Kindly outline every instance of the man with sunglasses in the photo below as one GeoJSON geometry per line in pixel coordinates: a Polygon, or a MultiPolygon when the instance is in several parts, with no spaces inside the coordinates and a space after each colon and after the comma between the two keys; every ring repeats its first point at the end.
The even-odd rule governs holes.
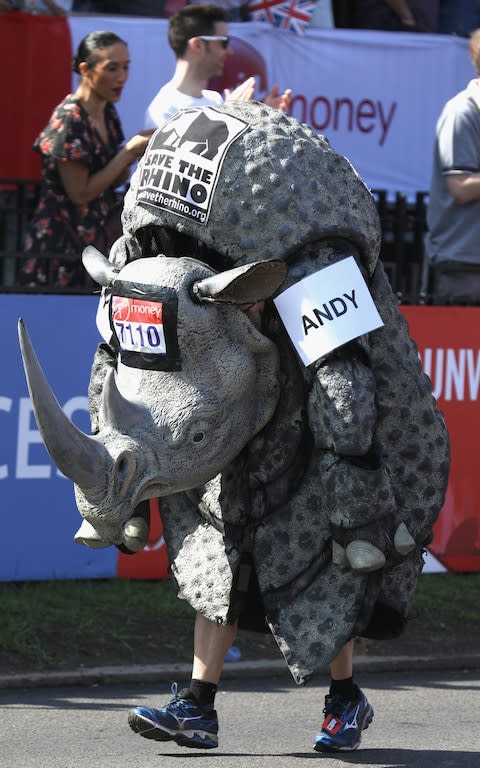
{"type": "MultiPolygon", "coordinates": [[[[200,4],[186,6],[169,19],[168,41],[176,57],[176,67],[172,79],[162,87],[147,108],[145,119],[145,128],[156,128],[182,109],[199,106],[217,106],[224,102],[224,98],[220,93],[206,88],[209,79],[222,75],[226,58],[230,55],[226,10],[213,4],[200,4]]],[[[255,83],[254,77],[250,77],[233,91],[224,93],[225,99],[248,100],[254,97],[255,83]]],[[[292,94],[288,89],[280,95],[278,86],[274,86],[264,101],[270,106],[284,110],[288,107],[292,94]]]]}

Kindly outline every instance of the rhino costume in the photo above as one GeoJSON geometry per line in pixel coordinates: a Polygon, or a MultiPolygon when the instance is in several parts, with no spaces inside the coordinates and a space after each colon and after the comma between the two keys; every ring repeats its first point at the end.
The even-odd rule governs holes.
{"type": "Polygon", "coordinates": [[[333,151],[326,139],[284,114],[257,103],[238,103],[179,112],[154,134],[125,199],[123,217],[124,235],[111,250],[109,263],[91,251],[84,256],[88,271],[103,286],[106,298],[132,296],[132,289],[150,299],[175,297],[173,355],[161,377],[148,417],[142,409],[142,388],[151,371],[138,372],[117,338],[99,347],[93,366],[89,391],[96,459],[82,448],[72,469],[54,435],[71,428],[57,421],[52,428],[41,414],[50,407],[51,394],[41,382],[26,335],[21,329],[21,342],[37,418],[49,452],[62,470],[75,481],[78,507],[94,540],[135,550],[146,542],[140,510],[145,499],[158,494],[172,574],[179,595],[206,618],[224,625],[240,618],[241,625],[259,629],[268,624],[296,682],[301,684],[335,657],[351,636],[394,637],[405,625],[423,560],[423,553],[444,500],[449,468],[449,445],[444,421],[433,400],[429,379],[422,373],[417,351],[379,261],[380,227],[374,200],[347,160],[333,151]],[[271,298],[309,276],[353,256],[361,270],[384,325],[345,344],[307,366],[301,363],[271,298]],[[215,448],[202,447],[205,429],[197,419],[187,460],[155,482],[143,464],[155,464],[157,448],[141,440],[148,420],[168,427],[170,449],[204,385],[196,382],[197,367],[205,367],[218,387],[238,370],[237,390],[227,410],[219,397],[206,395],[210,409],[221,415],[213,432],[215,448]],[[210,121],[223,148],[188,138],[189,127],[200,116],[210,121]],[[205,321],[227,335],[219,356],[202,347],[205,321]],[[235,306],[267,299],[259,327],[235,306]],[[171,394],[169,382],[181,369],[195,379],[195,399],[190,385],[171,394]],[[238,352],[237,326],[255,358],[254,366],[238,352]],[[106,447],[112,467],[99,478],[92,465],[103,460],[106,447]],[[196,313],[186,332],[186,306],[196,300],[196,313]],[[181,180],[172,172],[171,157],[183,174],[181,180]],[[134,475],[143,490],[133,495],[134,475]],[[254,376],[255,390],[242,393],[254,376]],[[133,403],[128,419],[126,413],[125,399],[133,403]],[[187,334],[191,345],[179,342],[187,334]]]}

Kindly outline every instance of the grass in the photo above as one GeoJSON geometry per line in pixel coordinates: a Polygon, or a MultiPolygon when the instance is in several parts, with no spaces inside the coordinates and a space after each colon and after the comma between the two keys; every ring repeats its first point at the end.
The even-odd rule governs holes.
{"type": "Polygon", "coordinates": [[[186,603],[177,599],[174,591],[168,582],[139,582],[124,580],[103,581],[54,581],[13,583],[5,582],[0,584],[1,623],[0,628],[0,672],[6,661],[20,662],[32,668],[51,666],[60,660],[72,659],[73,663],[81,663],[81,657],[85,656],[84,662],[114,653],[129,659],[142,640],[148,644],[150,631],[155,630],[156,636],[164,623],[175,624],[175,631],[185,625],[184,635],[190,632],[193,619],[192,609],[186,603]],[[143,636],[142,629],[150,628],[143,636]]]}
{"type": "MultiPolygon", "coordinates": [[[[177,599],[170,583],[161,581],[154,582],[119,580],[95,581],[0,582],[0,674],[12,671],[128,663],[152,663],[164,661],[190,661],[194,612],[185,602],[177,599]]],[[[480,574],[448,574],[423,574],[419,581],[414,607],[418,617],[415,621],[415,631],[420,633],[424,640],[441,628],[443,644],[453,649],[460,636],[478,636],[480,621],[478,606],[480,590],[480,574]]],[[[262,655],[265,646],[265,636],[250,633],[248,643],[258,646],[250,650],[262,655]]]]}
{"type": "Polygon", "coordinates": [[[465,622],[467,630],[469,624],[480,624],[479,602],[480,596],[480,574],[475,573],[467,574],[455,574],[449,573],[435,575],[424,574],[419,580],[415,601],[415,606],[423,622],[429,622],[433,619],[437,622],[443,622],[455,623],[465,622]]]}

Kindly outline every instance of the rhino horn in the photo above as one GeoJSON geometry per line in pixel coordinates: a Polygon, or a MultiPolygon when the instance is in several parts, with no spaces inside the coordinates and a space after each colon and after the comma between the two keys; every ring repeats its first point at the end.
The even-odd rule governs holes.
{"type": "Polygon", "coordinates": [[[110,543],[102,539],[93,526],[85,519],[84,519],[80,527],[74,536],[74,540],[75,542],[91,548],[105,548],[111,545],[110,543]]]}
{"type": "Polygon", "coordinates": [[[400,554],[404,556],[408,555],[416,546],[415,539],[411,535],[405,523],[401,521],[396,531],[394,537],[394,546],[396,551],[400,554]]]}
{"type": "Polygon", "coordinates": [[[116,375],[114,370],[110,369],[107,374],[104,381],[103,395],[101,408],[103,418],[106,424],[123,434],[127,434],[131,428],[138,427],[139,423],[144,423],[147,416],[147,412],[145,408],[130,401],[123,397],[118,388],[116,382],[116,375]]]}
{"type": "Polygon", "coordinates": [[[73,424],[61,408],[47,381],[34,350],[22,319],[20,319],[18,325],[20,347],[29,391],[38,426],[48,452],[54,462],[60,471],[80,487],[92,487],[95,483],[95,477],[103,478],[107,455],[106,449],[93,438],[86,435],[73,424]]]}
{"type": "Polygon", "coordinates": [[[193,295],[200,301],[222,302],[237,304],[252,304],[272,296],[282,284],[286,276],[288,266],[281,260],[269,260],[245,265],[228,270],[196,282],[192,288],[193,295]]]}
{"type": "Polygon", "coordinates": [[[82,253],[82,261],[85,268],[90,276],[95,282],[104,287],[111,285],[118,274],[118,270],[112,264],[100,251],[93,246],[87,246],[82,253]]]}

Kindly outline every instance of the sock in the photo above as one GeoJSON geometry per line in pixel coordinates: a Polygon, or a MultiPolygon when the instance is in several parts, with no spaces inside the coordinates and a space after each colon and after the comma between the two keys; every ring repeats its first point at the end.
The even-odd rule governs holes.
{"type": "Polygon", "coordinates": [[[192,696],[195,700],[200,708],[208,711],[213,709],[214,707],[215,696],[217,691],[217,685],[212,683],[199,680],[191,678],[192,679],[188,688],[188,692],[192,694],[192,696]]]}
{"type": "Polygon", "coordinates": [[[355,700],[358,695],[358,688],[353,681],[353,677],[340,680],[335,680],[331,679],[330,690],[330,695],[334,696],[334,695],[338,696],[344,700],[355,700]]]}

